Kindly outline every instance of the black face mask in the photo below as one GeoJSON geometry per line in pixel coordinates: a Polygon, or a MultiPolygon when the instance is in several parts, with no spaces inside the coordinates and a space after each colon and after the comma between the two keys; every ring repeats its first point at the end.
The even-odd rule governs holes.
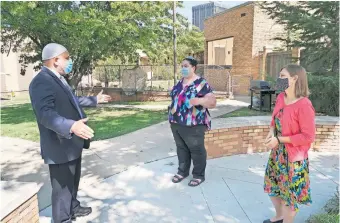
{"type": "Polygon", "coordinates": [[[289,86],[289,82],[288,78],[278,78],[276,82],[276,88],[275,86],[276,90],[277,90],[281,92],[285,91],[289,86]]]}

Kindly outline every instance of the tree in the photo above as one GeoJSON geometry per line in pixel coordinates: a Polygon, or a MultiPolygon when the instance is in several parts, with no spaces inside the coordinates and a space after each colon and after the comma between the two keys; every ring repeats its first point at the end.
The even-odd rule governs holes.
{"type": "Polygon", "coordinates": [[[120,59],[115,59],[111,57],[101,60],[97,61],[95,65],[95,69],[93,70],[92,75],[95,79],[105,84],[105,87],[109,87],[109,82],[120,82],[121,78],[121,73],[122,71],[120,66],[118,65],[122,65],[122,63],[120,59]]]}
{"type": "Polygon", "coordinates": [[[19,60],[24,64],[40,62],[37,69],[41,66],[41,53],[44,46],[51,42],[56,42],[62,44],[69,50],[74,62],[74,68],[70,76],[70,81],[73,86],[77,86],[80,81],[82,76],[90,74],[95,62],[106,57],[112,56],[123,61],[136,59],[136,49],[142,49],[146,52],[155,52],[161,39],[169,42],[168,35],[168,28],[172,23],[170,10],[173,2],[130,2],[124,1],[118,2],[101,2],[97,1],[85,2],[54,2],[48,1],[46,2],[2,2],[1,8],[2,48],[2,53],[7,53],[11,51],[18,52],[23,52],[19,60]]]}
{"type": "MultiPolygon", "coordinates": [[[[182,59],[186,56],[191,55],[195,53],[204,52],[204,37],[203,33],[195,26],[191,27],[187,18],[178,13],[176,14],[177,19],[176,27],[177,33],[177,63],[180,63],[182,59]]],[[[172,64],[173,62],[173,48],[172,35],[173,35],[172,31],[172,27],[169,27],[168,31],[166,36],[164,36],[164,40],[159,42],[157,47],[158,51],[152,53],[151,60],[154,63],[163,64],[161,63],[172,64]]],[[[181,7],[181,5],[178,6],[181,7]]]]}
{"type": "Polygon", "coordinates": [[[335,1],[302,1],[290,3],[291,2],[283,2],[276,1],[272,2],[266,2],[260,3],[260,7],[266,11],[268,15],[278,23],[284,25],[286,30],[289,35],[283,38],[281,37],[275,38],[284,41],[287,45],[287,47],[300,47],[305,48],[303,60],[308,64],[312,63],[316,61],[320,62],[325,70],[338,73],[339,69],[339,2],[335,1]]]}

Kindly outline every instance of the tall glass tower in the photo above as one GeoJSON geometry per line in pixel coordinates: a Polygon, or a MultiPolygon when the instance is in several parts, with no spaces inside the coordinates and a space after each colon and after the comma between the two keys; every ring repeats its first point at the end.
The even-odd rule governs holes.
{"type": "Polygon", "coordinates": [[[200,28],[201,32],[204,28],[204,20],[209,17],[214,15],[215,14],[223,11],[227,9],[223,6],[215,2],[210,2],[210,3],[194,6],[192,8],[192,24],[200,28]]]}

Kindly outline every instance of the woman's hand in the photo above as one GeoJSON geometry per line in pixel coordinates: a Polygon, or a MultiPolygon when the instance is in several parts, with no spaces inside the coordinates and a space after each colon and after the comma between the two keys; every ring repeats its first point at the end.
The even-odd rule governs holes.
{"type": "Polygon", "coordinates": [[[273,137],[274,137],[274,134],[272,130],[270,130],[265,140],[265,144],[266,143],[273,137]]]}
{"type": "Polygon", "coordinates": [[[200,105],[201,101],[201,99],[199,98],[192,98],[191,100],[190,98],[190,103],[192,106],[196,106],[200,105]]]}
{"type": "Polygon", "coordinates": [[[277,138],[273,136],[274,137],[272,137],[268,140],[265,142],[265,146],[270,149],[276,148],[277,147],[279,143],[277,138]]]}
{"type": "Polygon", "coordinates": [[[194,106],[196,106],[200,105],[204,107],[205,108],[215,108],[216,106],[216,99],[214,95],[215,94],[209,93],[203,97],[197,98],[193,98],[190,100],[190,104],[194,106]]]}
{"type": "Polygon", "coordinates": [[[274,138],[274,127],[270,127],[269,132],[266,138],[264,143],[267,143],[273,136],[274,138]]]}

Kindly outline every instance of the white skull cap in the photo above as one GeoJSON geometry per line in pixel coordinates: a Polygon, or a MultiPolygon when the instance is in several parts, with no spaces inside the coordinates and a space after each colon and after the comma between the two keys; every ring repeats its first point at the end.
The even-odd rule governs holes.
{"type": "Polygon", "coordinates": [[[63,46],[59,44],[55,43],[49,43],[43,48],[42,55],[42,59],[43,61],[51,59],[56,57],[60,55],[65,52],[67,52],[67,49],[63,46]]]}

